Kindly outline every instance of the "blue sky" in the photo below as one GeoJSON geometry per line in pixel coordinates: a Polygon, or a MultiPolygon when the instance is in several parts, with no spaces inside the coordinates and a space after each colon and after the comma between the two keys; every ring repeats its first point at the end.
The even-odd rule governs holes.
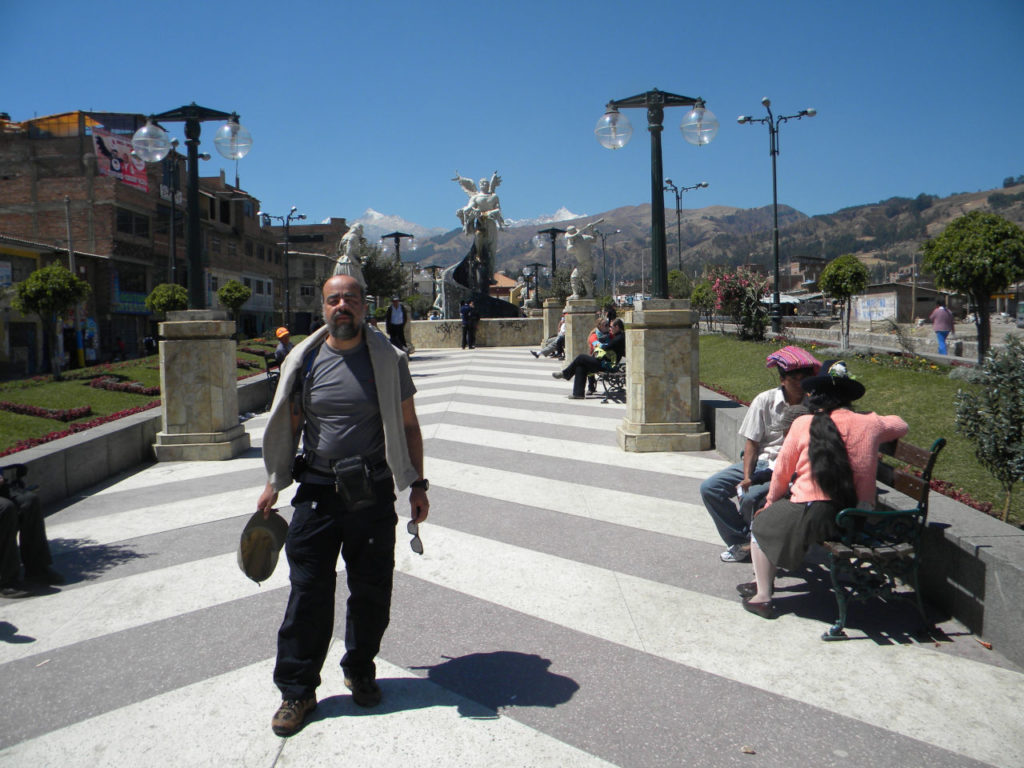
{"type": "MultiPolygon", "coordinates": [[[[7,66],[0,105],[15,121],[75,109],[152,113],[191,103],[238,114],[255,139],[251,153],[240,164],[241,185],[274,214],[296,206],[313,221],[333,216],[356,219],[369,207],[426,226],[453,228],[465,195],[451,179],[455,170],[474,179],[500,172],[502,209],[508,218],[535,218],[565,207],[582,215],[650,201],[650,147],[643,110],[626,110],[635,130],[630,145],[614,153],[599,146],[592,131],[607,102],[655,88],[704,99],[722,124],[715,142],[701,149],[685,143],[677,127],[686,109],[667,109],[663,139],[665,176],[688,186],[706,180],[710,188],[685,194],[684,207],[769,205],[772,199],[768,128],[735,123],[738,114],[765,115],[759,100],[768,95],[777,114],[814,106],[819,116],[782,125],[778,199],[812,215],[895,196],[940,195],[998,187],[1006,176],[1024,174],[1024,1],[1008,0],[877,2],[725,0],[715,3],[632,1],[480,3],[466,2],[186,2],[25,3],[1,0],[7,66]]],[[[212,149],[213,123],[204,125],[202,149],[213,154],[202,175],[235,170],[212,149]]],[[[167,128],[183,140],[180,124],[167,128]]]]}

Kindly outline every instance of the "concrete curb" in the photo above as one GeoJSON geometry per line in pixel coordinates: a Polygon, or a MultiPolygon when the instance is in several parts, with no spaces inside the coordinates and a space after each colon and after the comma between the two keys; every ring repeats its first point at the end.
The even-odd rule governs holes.
{"type": "MultiPolygon", "coordinates": [[[[1024,665],[1024,601],[1024,531],[939,494],[931,493],[929,505],[929,522],[926,534],[928,552],[921,564],[921,589],[930,604],[960,621],[972,631],[992,643],[994,648],[1016,664],[1024,665]]],[[[701,416],[717,451],[733,461],[738,461],[744,443],[737,433],[747,408],[705,388],[701,388],[701,416]]]]}

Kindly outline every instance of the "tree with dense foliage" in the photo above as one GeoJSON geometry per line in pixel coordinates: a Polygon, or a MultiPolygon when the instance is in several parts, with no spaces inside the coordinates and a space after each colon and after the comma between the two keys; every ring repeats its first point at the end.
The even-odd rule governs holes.
{"type": "Polygon", "coordinates": [[[231,311],[234,320],[236,324],[236,335],[240,335],[240,331],[238,327],[241,307],[251,298],[252,293],[252,289],[247,287],[237,280],[229,280],[217,290],[217,298],[220,304],[231,311]]]}
{"type": "Polygon", "coordinates": [[[407,270],[398,262],[391,258],[384,255],[379,245],[372,245],[362,242],[357,250],[363,275],[366,281],[366,293],[375,297],[378,306],[386,308],[392,295],[401,295],[403,290],[409,285],[407,270]]]}
{"type": "Polygon", "coordinates": [[[977,459],[999,482],[1006,494],[1001,520],[1007,522],[1013,486],[1024,478],[1024,344],[1019,337],[1007,336],[1006,346],[990,351],[983,364],[981,386],[969,391],[960,390],[955,398],[957,430],[973,442],[977,459]]]}
{"type": "Polygon", "coordinates": [[[704,317],[706,321],[708,330],[713,330],[713,315],[716,303],[716,298],[710,282],[704,281],[695,285],[691,293],[690,298],[691,308],[698,312],[698,317],[704,317]]]}
{"type": "Polygon", "coordinates": [[[63,361],[58,353],[61,330],[60,316],[88,297],[91,291],[89,284],[79,278],[61,264],[54,263],[30,273],[27,279],[17,284],[11,304],[16,310],[24,314],[35,314],[39,316],[45,332],[50,338],[52,370],[55,379],[60,380],[63,361]]]}
{"type": "Polygon", "coordinates": [[[843,314],[841,319],[842,331],[841,349],[849,348],[849,336],[852,302],[852,297],[862,292],[867,286],[869,279],[869,270],[852,254],[844,254],[833,259],[823,270],[817,284],[823,293],[840,302],[843,314]]]}
{"type": "Polygon", "coordinates": [[[967,294],[973,306],[977,328],[978,363],[982,364],[990,345],[991,326],[990,319],[990,301],[993,294],[1024,278],[1024,229],[1000,216],[975,210],[952,221],[939,236],[923,243],[921,249],[924,255],[921,269],[935,276],[938,286],[967,294]]]}
{"type": "Polygon", "coordinates": [[[667,278],[668,284],[668,293],[671,298],[684,299],[690,296],[693,289],[693,281],[683,272],[677,269],[669,270],[667,278]]]}
{"type": "Polygon", "coordinates": [[[716,297],[716,308],[724,314],[730,316],[738,328],[739,339],[763,341],[768,322],[768,307],[761,301],[768,293],[767,277],[742,267],[736,268],[714,268],[710,270],[711,288],[716,297]]]}
{"type": "Polygon", "coordinates": [[[163,283],[155,287],[145,300],[146,307],[153,313],[165,313],[171,311],[179,311],[188,309],[188,294],[186,288],[180,285],[168,283],[163,283]]]}

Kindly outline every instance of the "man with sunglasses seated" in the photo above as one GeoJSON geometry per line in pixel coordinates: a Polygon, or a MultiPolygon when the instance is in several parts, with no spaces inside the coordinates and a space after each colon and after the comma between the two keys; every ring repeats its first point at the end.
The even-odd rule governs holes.
{"type": "Polygon", "coordinates": [[[422,551],[417,526],[429,515],[428,482],[423,475],[423,444],[413,399],[415,391],[406,354],[366,322],[365,288],[349,275],[335,275],[324,283],[322,309],[325,325],[310,335],[286,357],[264,435],[263,452],[268,481],[256,504],[268,517],[280,492],[295,479],[300,483],[292,504],[294,512],[285,543],[292,589],[279,635],[274,679],[284,698],[272,721],[272,730],[281,737],[297,733],[316,706],[316,690],[333,632],[336,574],[339,552],[344,560],[349,592],[346,617],[345,654],[341,661],[345,682],[358,706],[373,707],[381,701],[374,660],[389,620],[395,558],[395,489],[411,488],[409,497],[414,551],[422,551]],[[301,433],[302,454],[294,456],[301,433]]]}

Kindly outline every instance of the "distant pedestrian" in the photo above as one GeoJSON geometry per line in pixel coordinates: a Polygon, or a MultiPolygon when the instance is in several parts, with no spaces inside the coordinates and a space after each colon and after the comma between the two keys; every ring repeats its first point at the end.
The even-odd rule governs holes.
{"type": "Polygon", "coordinates": [[[955,331],[954,319],[952,313],[946,306],[946,301],[944,297],[939,297],[936,301],[936,305],[929,317],[931,323],[937,339],[938,351],[939,355],[947,355],[947,349],[946,340],[948,335],[955,331]]]}
{"type": "Polygon", "coordinates": [[[409,308],[401,303],[399,295],[392,296],[391,305],[386,309],[385,320],[387,334],[393,345],[402,350],[407,350],[405,330],[411,315],[409,308]]]}
{"type": "Polygon", "coordinates": [[[273,355],[277,365],[281,365],[285,358],[293,348],[294,346],[290,341],[290,330],[286,327],[282,326],[276,330],[275,335],[279,342],[273,355]]]}
{"type": "Polygon", "coordinates": [[[462,348],[474,349],[476,341],[476,330],[479,319],[479,314],[475,307],[474,299],[469,301],[463,302],[460,308],[460,312],[462,327],[462,348]]]}

